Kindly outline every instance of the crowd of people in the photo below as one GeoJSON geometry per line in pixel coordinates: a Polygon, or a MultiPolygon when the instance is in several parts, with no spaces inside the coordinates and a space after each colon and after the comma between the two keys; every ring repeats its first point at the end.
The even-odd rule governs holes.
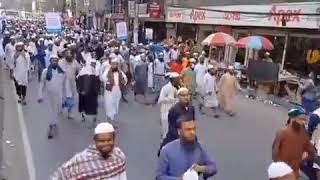
{"type": "MultiPolygon", "coordinates": [[[[163,42],[152,42],[148,44],[129,44],[125,41],[119,41],[114,34],[108,32],[66,29],[58,35],[48,34],[42,23],[36,23],[24,21],[10,21],[5,27],[2,40],[4,54],[2,59],[15,85],[18,100],[23,106],[27,105],[26,99],[29,82],[35,79],[39,81],[38,94],[38,102],[47,101],[52,115],[48,128],[48,139],[54,138],[57,132],[58,121],[65,116],[69,119],[75,118],[74,108],[76,104],[83,121],[91,120],[95,127],[94,134],[94,143],[61,166],[50,179],[90,179],[127,180],[125,154],[115,144],[115,133],[119,127],[118,121],[119,101],[128,102],[127,96],[132,90],[135,98],[139,95],[145,96],[144,102],[148,105],[155,104],[160,105],[161,140],[158,154],[159,160],[155,178],[159,180],[201,178],[206,179],[217,174],[216,163],[198,141],[197,137],[195,104],[199,104],[200,113],[205,113],[204,109],[212,110],[214,118],[220,118],[219,109],[229,116],[236,116],[234,105],[236,93],[242,89],[235,75],[233,66],[228,66],[221,70],[217,62],[211,58],[205,51],[201,51],[189,42],[183,43],[170,38],[163,42]],[[97,117],[98,101],[100,97],[104,100],[105,119],[98,123],[97,117]],[[145,97],[149,94],[154,94],[155,98],[149,103],[145,97]]],[[[318,110],[310,116],[309,136],[303,131],[307,113],[300,109],[294,109],[289,112],[289,121],[287,126],[277,134],[273,148],[273,158],[274,162],[269,168],[269,179],[286,179],[295,180],[299,175],[299,166],[302,160],[304,151],[309,154],[310,159],[314,160],[317,156],[311,142],[317,147],[319,143],[318,127],[320,114],[318,110]],[[314,141],[308,140],[311,135],[314,141]]]]}

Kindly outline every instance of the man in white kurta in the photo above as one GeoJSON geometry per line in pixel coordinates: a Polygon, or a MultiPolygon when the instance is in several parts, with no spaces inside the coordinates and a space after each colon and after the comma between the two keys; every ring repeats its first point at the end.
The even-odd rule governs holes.
{"type": "Polygon", "coordinates": [[[204,94],[204,107],[213,109],[215,113],[214,117],[218,118],[219,116],[216,112],[218,106],[217,91],[217,87],[215,74],[215,70],[213,66],[211,65],[210,64],[208,72],[205,74],[204,79],[204,94]]]}
{"type": "Polygon", "coordinates": [[[16,89],[17,94],[19,98],[19,102],[20,102],[24,105],[26,105],[26,98],[25,100],[28,82],[28,73],[30,69],[30,66],[31,62],[29,54],[23,50],[24,44],[23,42],[18,42],[16,45],[16,51],[13,58],[13,64],[10,68],[11,76],[14,78],[16,89]]]}
{"type": "Polygon", "coordinates": [[[160,92],[160,95],[157,103],[161,105],[160,109],[161,117],[160,121],[161,127],[161,136],[163,140],[165,138],[168,131],[168,115],[169,111],[173,105],[175,105],[178,100],[177,95],[177,87],[175,87],[176,85],[177,79],[179,76],[179,74],[177,73],[169,73],[168,75],[170,79],[170,83],[169,81],[165,86],[163,86],[160,92]]]}
{"type": "Polygon", "coordinates": [[[121,98],[122,95],[121,90],[127,83],[127,78],[125,74],[119,69],[120,60],[116,57],[111,60],[111,65],[109,69],[110,70],[105,71],[103,76],[102,77],[103,82],[105,86],[104,98],[105,102],[105,107],[106,115],[109,120],[114,121],[115,117],[118,113],[119,109],[119,105],[121,98]]]}
{"type": "Polygon", "coordinates": [[[203,88],[204,82],[204,75],[206,74],[207,68],[207,67],[204,62],[204,58],[200,56],[199,61],[195,66],[194,70],[196,74],[197,91],[201,96],[204,92],[203,88]]]}
{"type": "Polygon", "coordinates": [[[13,58],[16,50],[15,49],[15,37],[11,36],[10,39],[11,40],[10,43],[8,43],[5,47],[5,52],[6,64],[9,68],[10,69],[14,68],[13,67],[13,62],[14,64],[13,58]]]}
{"type": "MultiPolygon", "coordinates": [[[[76,76],[80,70],[81,66],[80,65],[73,57],[70,50],[69,49],[65,51],[65,58],[59,61],[59,65],[65,73],[66,77],[66,79],[64,85],[64,98],[72,101],[71,104],[75,104],[75,102],[77,95],[76,80],[76,76]]],[[[71,108],[67,108],[68,112],[68,118],[70,119],[74,118],[71,115],[72,112],[72,108],[70,107],[71,108]]]]}
{"type": "Polygon", "coordinates": [[[43,70],[41,77],[39,89],[38,102],[40,103],[42,102],[44,97],[48,100],[48,109],[52,112],[50,112],[53,116],[50,120],[49,124],[48,137],[50,140],[53,136],[53,132],[54,130],[57,126],[57,122],[59,118],[59,114],[61,113],[62,109],[61,104],[62,106],[63,100],[63,85],[65,78],[65,74],[62,69],[58,66],[58,62],[59,58],[55,55],[52,55],[50,58],[51,63],[48,67],[43,70]]]}

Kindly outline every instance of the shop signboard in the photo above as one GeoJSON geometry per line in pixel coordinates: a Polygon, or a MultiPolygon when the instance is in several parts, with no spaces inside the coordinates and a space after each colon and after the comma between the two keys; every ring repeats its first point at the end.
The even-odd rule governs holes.
{"type": "Polygon", "coordinates": [[[136,7],[139,15],[142,15],[147,14],[148,7],[147,9],[148,5],[147,3],[142,3],[144,4],[136,4],[136,7]]]}
{"type": "Polygon", "coordinates": [[[127,26],[126,22],[123,21],[121,22],[116,23],[116,30],[117,38],[120,40],[126,40],[128,37],[127,26]]]}
{"type": "Polygon", "coordinates": [[[45,18],[46,28],[49,33],[52,33],[57,34],[61,32],[62,28],[61,22],[61,18],[60,13],[50,12],[46,13],[45,14],[45,18]]]}
{"type": "Polygon", "coordinates": [[[166,18],[166,22],[174,22],[198,24],[226,25],[233,26],[249,26],[272,27],[292,28],[296,28],[319,29],[320,23],[320,2],[302,2],[300,3],[282,3],[266,5],[240,5],[224,6],[204,7],[196,9],[168,7],[166,18]],[[242,13],[244,12],[251,12],[249,13],[242,13]]]}
{"type": "Polygon", "coordinates": [[[247,74],[250,80],[253,80],[263,82],[274,82],[278,81],[279,75],[279,68],[278,64],[264,61],[260,60],[250,61],[249,63],[247,71],[247,74]]]}
{"type": "Polygon", "coordinates": [[[160,18],[161,14],[161,12],[160,5],[158,3],[154,2],[150,4],[149,7],[149,13],[150,17],[155,18],[160,18]]]}
{"type": "Polygon", "coordinates": [[[128,13],[129,17],[134,18],[136,13],[135,1],[128,1],[128,13]]]}

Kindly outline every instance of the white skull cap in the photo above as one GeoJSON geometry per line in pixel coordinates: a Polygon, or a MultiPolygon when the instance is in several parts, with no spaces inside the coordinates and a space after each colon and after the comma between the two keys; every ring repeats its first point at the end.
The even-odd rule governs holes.
{"type": "Polygon", "coordinates": [[[94,131],[95,136],[96,135],[98,134],[111,133],[115,132],[115,130],[113,126],[109,123],[107,122],[103,122],[105,123],[101,123],[97,125],[94,131]]]}

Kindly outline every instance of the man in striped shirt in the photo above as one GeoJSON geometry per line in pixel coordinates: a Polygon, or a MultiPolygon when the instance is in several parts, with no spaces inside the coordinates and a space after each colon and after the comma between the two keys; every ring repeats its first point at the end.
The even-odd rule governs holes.
{"type": "Polygon", "coordinates": [[[51,178],[51,180],[83,180],[81,179],[90,180],[127,180],[126,175],[126,159],[124,154],[119,148],[114,146],[115,140],[115,133],[114,129],[112,125],[108,123],[99,123],[95,129],[94,143],[87,148],[83,151],[77,154],[71,159],[62,165],[55,173],[51,178]]]}

